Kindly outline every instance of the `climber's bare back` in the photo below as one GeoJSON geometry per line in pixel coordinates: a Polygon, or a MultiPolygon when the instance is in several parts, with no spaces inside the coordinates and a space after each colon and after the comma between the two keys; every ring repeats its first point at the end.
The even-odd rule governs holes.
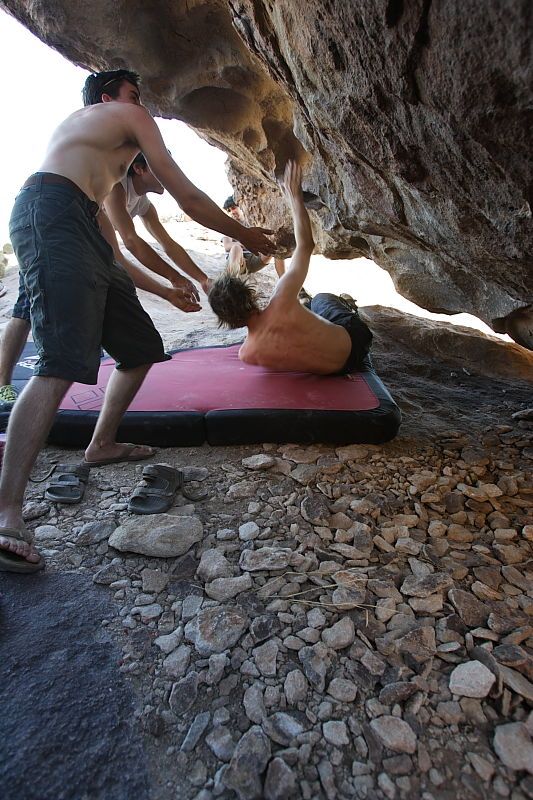
{"type": "Polygon", "coordinates": [[[352,345],[350,337],[345,329],[320,317],[301,305],[297,299],[278,298],[274,295],[266,309],[255,316],[248,327],[248,335],[239,352],[239,358],[246,363],[254,364],[282,371],[299,371],[317,374],[335,374],[341,370],[349,357],[352,345]]]}

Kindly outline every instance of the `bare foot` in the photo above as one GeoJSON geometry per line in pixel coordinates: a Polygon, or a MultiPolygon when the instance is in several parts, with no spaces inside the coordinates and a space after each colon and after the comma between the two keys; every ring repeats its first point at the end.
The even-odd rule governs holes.
{"type": "Polygon", "coordinates": [[[0,549],[10,552],[25,559],[31,563],[36,563],[40,561],[40,556],[33,545],[33,544],[6,536],[3,536],[0,532],[0,549]]]}
{"type": "Polygon", "coordinates": [[[87,464],[98,465],[109,463],[115,463],[144,460],[153,456],[158,451],[154,448],[147,445],[138,445],[119,443],[111,443],[101,446],[91,443],[85,452],[85,460],[87,464]]]}

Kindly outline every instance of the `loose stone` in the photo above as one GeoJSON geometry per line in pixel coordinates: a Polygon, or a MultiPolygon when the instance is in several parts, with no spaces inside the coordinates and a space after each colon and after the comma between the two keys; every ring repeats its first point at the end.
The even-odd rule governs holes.
{"type": "Polygon", "coordinates": [[[457,666],[450,675],[449,688],[452,693],[458,695],[475,698],[482,698],[488,695],[496,679],[495,675],[483,664],[479,661],[475,660],[457,666]]]}
{"type": "Polygon", "coordinates": [[[191,547],[203,538],[203,525],[198,517],[189,516],[179,517],[168,514],[160,514],[129,518],[113,532],[109,540],[109,545],[120,551],[140,553],[147,556],[166,557],[173,557],[185,554],[191,547]]]}
{"type": "Polygon", "coordinates": [[[372,730],[383,744],[389,749],[395,752],[411,754],[415,752],[416,748],[416,736],[410,725],[403,720],[392,716],[382,716],[371,721],[370,726],[372,730]]]}
{"type": "Polygon", "coordinates": [[[520,722],[514,722],[499,726],[495,729],[494,741],[494,748],[498,756],[505,765],[511,769],[516,770],[525,770],[533,775],[533,743],[526,726],[520,722]]]}

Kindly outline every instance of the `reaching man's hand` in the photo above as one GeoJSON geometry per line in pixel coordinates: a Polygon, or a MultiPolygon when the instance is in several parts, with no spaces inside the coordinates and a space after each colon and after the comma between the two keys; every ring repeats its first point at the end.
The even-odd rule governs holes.
{"type": "Polygon", "coordinates": [[[199,295],[198,291],[192,282],[183,276],[178,274],[177,276],[173,278],[171,282],[174,289],[176,289],[180,291],[184,299],[192,303],[199,301],[199,295]]]}
{"type": "Polygon", "coordinates": [[[275,244],[266,237],[274,232],[273,230],[257,227],[247,228],[243,226],[238,238],[239,242],[248,250],[255,254],[272,255],[277,249],[275,244]]]}
{"type": "Polygon", "coordinates": [[[164,295],[165,299],[174,306],[187,313],[200,311],[201,307],[196,300],[185,297],[182,289],[173,287],[167,289],[164,295]]]}
{"type": "Polygon", "coordinates": [[[302,175],[300,167],[296,161],[288,160],[285,169],[282,187],[289,199],[303,199],[302,193],[301,182],[302,175]]]}

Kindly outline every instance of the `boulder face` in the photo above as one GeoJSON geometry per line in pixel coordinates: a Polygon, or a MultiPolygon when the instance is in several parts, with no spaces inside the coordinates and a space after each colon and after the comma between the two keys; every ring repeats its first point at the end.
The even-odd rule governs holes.
{"type": "Polygon", "coordinates": [[[430,310],[448,313],[469,312],[533,349],[533,253],[531,131],[533,127],[530,15],[527,0],[502,0],[497,4],[450,2],[386,0],[350,4],[339,0],[239,0],[178,3],[106,2],[0,0],[1,4],[40,38],[77,64],[96,70],[128,66],[143,75],[143,99],[153,113],[183,120],[230,155],[230,178],[249,219],[280,230],[280,244],[291,248],[291,226],[276,183],[288,157],[298,157],[304,166],[304,186],[319,250],[332,259],[367,256],[389,271],[400,294],[430,310]]]}

